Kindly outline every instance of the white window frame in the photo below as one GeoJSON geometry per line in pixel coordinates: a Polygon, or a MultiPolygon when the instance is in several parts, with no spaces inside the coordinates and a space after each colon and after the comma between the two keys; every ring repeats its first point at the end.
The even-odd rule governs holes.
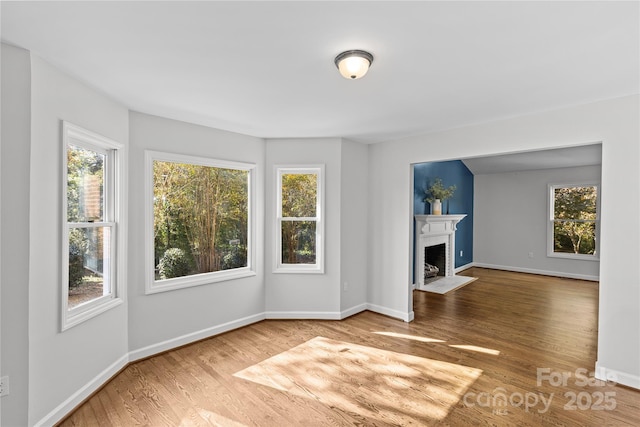
{"type": "Polygon", "coordinates": [[[600,243],[600,203],[601,195],[599,182],[587,181],[583,182],[556,184],[548,184],[548,207],[547,236],[547,257],[570,259],[588,261],[599,261],[600,243]],[[595,226],[596,244],[594,254],[581,254],[557,252],[554,251],[554,220],[555,190],[559,188],[572,188],[575,187],[596,187],[597,196],[596,203],[596,213],[595,226]]]}
{"type": "Polygon", "coordinates": [[[325,233],[324,220],[324,187],[325,164],[318,165],[274,165],[275,189],[276,200],[275,208],[274,241],[273,268],[273,273],[316,274],[324,274],[324,237],[325,233]],[[306,217],[286,218],[282,217],[282,174],[317,174],[316,217],[306,217]],[[282,263],[282,220],[312,221],[316,221],[316,264],[290,264],[282,263]]]}
{"type": "Polygon", "coordinates": [[[126,209],[123,202],[126,197],[125,185],[126,157],[125,145],[63,120],[62,150],[63,154],[62,183],[62,269],[61,331],[64,331],[123,303],[126,290],[126,247],[125,243],[126,229],[126,209]],[[69,232],[71,228],[92,228],[104,227],[110,229],[109,254],[109,261],[105,269],[104,295],[70,309],[68,305],[69,281],[69,232]],[[67,150],[68,145],[72,145],[105,154],[104,185],[104,217],[102,222],[86,222],[68,223],[67,182],[68,175],[67,150]]]}
{"type": "Polygon", "coordinates": [[[252,163],[222,160],[212,158],[146,150],[145,155],[145,288],[145,294],[152,294],[242,278],[256,275],[255,268],[256,253],[255,244],[255,220],[256,216],[255,209],[255,173],[256,165],[252,163]],[[248,195],[247,266],[228,270],[196,274],[188,276],[157,280],[155,278],[153,195],[154,195],[153,180],[153,161],[184,163],[210,167],[242,170],[248,172],[248,195]]]}

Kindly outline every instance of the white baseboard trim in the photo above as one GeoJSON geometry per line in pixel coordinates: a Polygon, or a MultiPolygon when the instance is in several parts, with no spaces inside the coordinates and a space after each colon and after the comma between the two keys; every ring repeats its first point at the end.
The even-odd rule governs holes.
{"type": "Polygon", "coordinates": [[[359,313],[367,310],[367,305],[368,304],[365,303],[358,305],[342,311],[340,314],[342,320],[359,313]]]}
{"type": "Polygon", "coordinates": [[[405,313],[384,307],[368,303],[364,303],[339,312],[312,312],[292,311],[266,312],[266,319],[273,320],[297,319],[312,320],[341,320],[361,312],[367,310],[388,316],[400,319],[406,322],[411,322],[414,318],[414,312],[405,313]]]}
{"type": "Polygon", "coordinates": [[[363,303],[339,312],[316,312],[294,311],[274,311],[266,312],[266,319],[274,320],[281,319],[294,319],[317,320],[341,320],[364,311],[368,309],[368,304],[363,303]]]}
{"type": "Polygon", "coordinates": [[[471,262],[469,263],[464,265],[456,268],[454,270],[454,274],[464,271],[475,266],[473,262],[471,262]]]}
{"type": "Polygon", "coordinates": [[[391,317],[397,318],[406,322],[411,322],[414,318],[414,311],[408,312],[403,312],[385,307],[373,304],[367,304],[367,309],[371,311],[391,317]]]}
{"type": "Polygon", "coordinates": [[[597,379],[605,381],[609,381],[613,382],[640,390],[640,376],[627,373],[607,368],[603,366],[597,361],[594,375],[597,379]]]}
{"type": "Polygon", "coordinates": [[[266,318],[263,312],[258,314],[235,320],[181,336],[129,352],[129,360],[132,362],[166,351],[229,331],[258,322],[266,318]]]}
{"type": "Polygon", "coordinates": [[[535,269],[517,267],[497,265],[491,264],[474,262],[472,266],[466,267],[470,264],[465,265],[466,268],[477,267],[500,270],[517,272],[534,274],[567,278],[598,282],[600,280],[598,276],[585,275],[562,272],[541,270],[535,269]]]}
{"type": "Polygon", "coordinates": [[[281,319],[282,320],[286,319],[311,320],[341,320],[341,312],[329,312],[285,311],[271,311],[266,313],[266,319],[275,320],[281,319]]]}
{"type": "Polygon", "coordinates": [[[104,370],[80,389],[74,393],[57,407],[43,418],[33,425],[35,427],[46,426],[50,426],[54,425],[66,416],[86,399],[99,389],[129,363],[129,355],[125,354],[104,370]]]}

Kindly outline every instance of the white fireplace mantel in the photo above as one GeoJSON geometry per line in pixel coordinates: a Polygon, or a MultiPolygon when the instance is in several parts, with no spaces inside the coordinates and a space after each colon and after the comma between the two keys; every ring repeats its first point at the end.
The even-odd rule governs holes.
{"type": "Polygon", "coordinates": [[[441,244],[445,244],[446,261],[445,272],[445,276],[454,276],[455,247],[455,233],[458,223],[466,217],[466,213],[456,215],[415,215],[416,226],[415,265],[415,282],[417,286],[424,286],[424,274],[425,248],[435,245],[441,244]]]}
{"type": "Polygon", "coordinates": [[[459,222],[467,216],[466,214],[460,214],[456,215],[415,215],[417,234],[448,234],[455,233],[457,223],[459,222]]]}

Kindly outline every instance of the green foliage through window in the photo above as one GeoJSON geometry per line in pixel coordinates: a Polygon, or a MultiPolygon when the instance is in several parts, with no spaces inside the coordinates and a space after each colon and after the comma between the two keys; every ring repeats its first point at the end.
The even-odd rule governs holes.
{"type": "Polygon", "coordinates": [[[249,174],[248,170],[242,170],[193,164],[153,160],[153,221],[156,280],[247,267],[248,242],[249,174]]]}
{"type": "Polygon", "coordinates": [[[282,262],[288,264],[315,264],[316,260],[315,252],[316,242],[316,223],[313,221],[290,221],[282,220],[282,262]]]}
{"type": "Polygon", "coordinates": [[[67,222],[86,222],[102,220],[104,215],[104,177],[105,155],[101,153],[80,147],[69,145],[67,149],[67,222]]]}
{"type": "Polygon", "coordinates": [[[596,251],[597,192],[597,186],[577,186],[573,187],[553,187],[553,232],[554,244],[553,249],[555,253],[568,253],[590,255],[594,255],[596,251]]]}
{"type": "Polygon", "coordinates": [[[66,187],[68,232],[68,297],[67,308],[72,309],[81,304],[101,297],[109,288],[109,284],[105,282],[105,264],[108,264],[111,226],[105,223],[105,172],[107,160],[107,154],[98,149],[91,149],[69,144],[66,149],[67,165],[66,187]]]}
{"type": "Polygon", "coordinates": [[[282,217],[316,217],[316,204],[317,174],[282,174],[282,217]]]}
{"type": "Polygon", "coordinates": [[[316,264],[317,259],[316,255],[317,247],[316,237],[317,233],[318,185],[318,173],[300,172],[294,173],[281,173],[281,225],[280,229],[281,247],[281,264],[316,264]]]}
{"type": "Polygon", "coordinates": [[[187,276],[193,268],[185,251],[179,248],[168,248],[165,252],[159,262],[158,266],[159,274],[162,279],[167,279],[177,277],[187,276]]]}

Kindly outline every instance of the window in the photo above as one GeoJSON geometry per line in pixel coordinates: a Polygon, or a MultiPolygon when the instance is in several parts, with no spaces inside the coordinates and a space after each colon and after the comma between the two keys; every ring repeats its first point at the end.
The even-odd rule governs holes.
{"type": "Polygon", "coordinates": [[[276,226],[274,266],[274,272],[311,273],[324,273],[323,250],[323,236],[324,232],[323,217],[323,178],[324,166],[310,166],[308,167],[276,167],[277,208],[276,215],[276,226]]]}
{"type": "Polygon", "coordinates": [[[64,222],[63,227],[62,330],[72,327],[122,302],[124,275],[121,271],[118,259],[122,256],[118,246],[122,217],[120,200],[121,194],[121,152],[123,145],[63,121],[63,142],[64,146],[63,167],[63,214],[64,222]]]}
{"type": "Polygon", "coordinates": [[[579,185],[550,185],[550,211],[548,256],[596,260],[598,253],[598,231],[599,227],[598,200],[598,186],[594,184],[583,184],[579,185]]]}
{"type": "Polygon", "coordinates": [[[255,165],[251,164],[158,152],[146,151],[147,208],[147,234],[146,238],[147,264],[146,293],[152,293],[166,291],[254,275],[253,266],[253,215],[252,190],[255,165]]]}

